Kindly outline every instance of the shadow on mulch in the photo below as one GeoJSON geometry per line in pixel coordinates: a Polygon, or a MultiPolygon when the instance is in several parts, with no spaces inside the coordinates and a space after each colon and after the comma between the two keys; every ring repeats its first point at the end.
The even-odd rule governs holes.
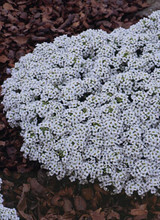
{"type": "MultiPolygon", "coordinates": [[[[115,219],[133,220],[151,219],[155,220],[160,219],[160,199],[155,196],[148,194],[142,199],[136,194],[131,197],[126,196],[124,192],[119,195],[112,195],[108,192],[106,192],[99,187],[98,183],[85,185],[85,186],[80,185],[76,182],[72,183],[66,178],[61,181],[57,181],[56,177],[47,177],[45,170],[40,169],[40,164],[37,162],[33,162],[25,159],[20,151],[23,142],[19,128],[11,128],[8,124],[3,109],[3,105],[0,104],[0,177],[3,179],[2,192],[4,196],[4,205],[11,208],[16,207],[21,218],[29,220],[69,219],[92,220],[115,219]]],[[[0,38],[0,86],[6,78],[10,77],[11,69],[21,56],[33,51],[36,43],[48,42],[52,42],[54,38],[63,34],[67,34],[68,36],[75,35],[87,29],[101,29],[109,33],[114,29],[120,27],[128,28],[143,16],[139,13],[149,6],[145,0],[66,0],[6,0],[1,0],[0,5],[0,29],[1,33],[0,38]]],[[[0,95],[0,103],[4,97],[0,95]]]]}

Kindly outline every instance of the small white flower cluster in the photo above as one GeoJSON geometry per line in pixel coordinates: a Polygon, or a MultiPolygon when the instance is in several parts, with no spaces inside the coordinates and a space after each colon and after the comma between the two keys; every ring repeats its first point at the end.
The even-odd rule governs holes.
{"type": "MultiPolygon", "coordinates": [[[[18,217],[15,209],[14,208],[12,209],[5,207],[4,207],[2,203],[3,203],[3,199],[1,193],[0,196],[0,219],[3,220],[19,220],[19,217],[18,217]]],[[[1,189],[2,180],[0,177],[0,191],[1,189]]]]}
{"type": "Polygon", "coordinates": [[[25,157],[29,156],[30,160],[38,160],[45,169],[49,170],[49,175],[56,175],[59,180],[68,175],[71,181],[78,179],[82,184],[99,180],[100,186],[107,190],[110,185],[114,186],[114,193],[120,193],[124,188],[127,195],[131,195],[135,191],[142,195],[149,191],[156,194],[160,188],[160,10],[143,19],[128,29],[119,28],[108,34],[101,30],[88,30],[76,36],[68,37],[66,35],[55,38],[54,42],[38,44],[33,52],[22,57],[12,70],[12,77],[6,80],[2,86],[4,97],[3,102],[6,115],[11,126],[20,126],[22,130],[21,134],[25,140],[21,149],[25,157]]]}

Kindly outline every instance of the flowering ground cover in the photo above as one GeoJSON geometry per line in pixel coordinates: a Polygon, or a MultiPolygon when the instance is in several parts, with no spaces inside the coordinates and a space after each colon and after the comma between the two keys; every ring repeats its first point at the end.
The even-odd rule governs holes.
{"type": "MultiPolygon", "coordinates": [[[[2,148],[1,153],[1,166],[3,170],[2,176],[4,180],[4,188],[3,188],[5,203],[8,207],[17,207],[19,213],[22,219],[72,219],[120,219],[124,218],[129,219],[145,219],[150,217],[154,218],[154,214],[159,214],[158,209],[159,201],[157,197],[148,195],[143,200],[135,194],[129,198],[123,192],[118,196],[113,196],[98,187],[97,183],[83,186],[79,185],[78,182],[72,184],[66,179],[59,182],[54,178],[46,177],[46,171],[39,169],[39,163],[30,162],[20,155],[20,150],[23,140],[19,137],[18,139],[19,129],[15,130],[9,127],[3,114],[1,114],[1,143],[2,148]]],[[[121,25],[124,24],[131,24],[127,20],[127,14],[132,23],[137,21],[133,15],[138,8],[146,6],[145,3],[134,1],[135,7],[130,3],[121,4],[123,1],[115,2],[109,2],[104,13],[108,14],[109,10],[113,12],[116,8],[117,11],[109,15],[108,19],[111,24],[121,25]]],[[[26,40],[27,33],[24,37],[22,29],[19,37],[12,38],[8,32],[8,36],[6,30],[14,31],[16,26],[11,28],[8,24],[9,29],[4,29],[2,20],[2,30],[8,41],[12,40],[12,41],[17,43],[15,46],[28,45],[29,39],[37,39],[37,42],[49,40],[48,34],[47,30],[45,37],[40,37],[34,38],[34,34],[26,40]]],[[[61,28],[56,28],[56,31],[52,26],[52,31],[57,35],[58,31],[57,29],[61,30],[60,34],[65,33],[64,30],[70,27],[70,31],[74,31],[75,19],[73,23],[73,16],[70,15],[70,24],[68,20],[62,24],[60,23],[61,28]]],[[[87,29],[90,27],[94,28],[100,27],[105,30],[104,24],[105,22],[100,18],[101,23],[97,23],[98,21],[87,27],[88,21],[85,23],[84,15],[83,19],[79,21],[78,27],[82,27],[79,31],[83,30],[84,23],[87,29]]],[[[2,47],[2,54],[1,58],[2,68],[13,66],[13,59],[7,59],[6,48],[2,47]]],[[[12,19],[11,15],[14,11],[14,5],[8,3],[6,6],[5,2],[2,7],[3,11],[3,16],[12,19]]],[[[92,8],[91,13],[92,16],[97,10],[99,14],[103,8],[101,4],[93,1],[87,2],[84,4],[91,4],[92,8]]],[[[47,1],[47,8],[51,11],[44,12],[44,18],[40,12],[37,18],[43,19],[47,17],[53,10],[51,2],[47,1]]],[[[25,5],[22,1],[21,4],[17,6],[19,10],[24,8],[25,5]]],[[[106,26],[111,31],[115,27],[107,23],[106,26]]],[[[7,74],[3,74],[1,78],[2,82],[6,78],[7,74]]],[[[22,46],[20,56],[27,48],[22,46]]],[[[10,69],[5,69],[5,73],[10,73],[10,69]]],[[[119,96],[119,99],[115,99],[120,105],[121,101],[119,96]]],[[[78,9],[75,9],[77,15],[79,13],[78,9]]],[[[80,11],[82,15],[83,10],[83,6],[80,11]]],[[[44,2],[40,5],[43,9],[44,2]]],[[[62,6],[63,2],[57,2],[62,6]]],[[[36,12],[36,7],[32,10],[36,12]]],[[[25,9],[23,13],[28,13],[25,9]]],[[[69,3],[68,1],[67,10],[69,7],[69,3]]],[[[53,15],[47,19],[50,20],[53,15]]],[[[49,25],[50,21],[45,25],[49,25]]],[[[9,52],[13,55],[14,52],[9,52]]],[[[25,2],[26,5],[30,3],[25,2]]],[[[77,29],[75,27],[75,34],[77,29]]],[[[57,37],[57,44],[59,43],[57,37]]],[[[86,113],[85,109],[83,112],[86,113]]],[[[42,133],[47,131],[42,131],[42,133]]]]}

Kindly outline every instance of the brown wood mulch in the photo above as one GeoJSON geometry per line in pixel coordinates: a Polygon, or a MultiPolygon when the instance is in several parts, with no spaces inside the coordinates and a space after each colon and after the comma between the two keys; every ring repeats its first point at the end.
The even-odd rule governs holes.
{"type": "MultiPolygon", "coordinates": [[[[57,181],[55,177],[47,177],[45,170],[40,169],[40,165],[36,162],[32,162],[23,158],[23,156],[20,150],[23,140],[20,136],[20,129],[16,128],[12,129],[7,123],[2,104],[0,104],[0,177],[3,179],[2,192],[4,196],[4,205],[11,208],[15,207],[21,219],[34,220],[74,220],[78,219],[83,220],[111,220],[116,219],[133,220],[151,219],[156,220],[160,219],[160,198],[148,193],[142,200],[136,193],[131,197],[126,196],[124,192],[119,195],[112,195],[108,192],[106,192],[99,187],[97,183],[83,186],[78,184],[78,182],[72,183],[66,178],[61,181],[57,181]]],[[[10,76],[10,68],[14,67],[14,63],[18,61],[20,57],[32,51],[36,43],[40,43],[45,41],[52,42],[54,38],[63,34],[74,35],[90,28],[95,29],[103,29],[109,33],[114,29],[121,26],[127,28],[138,21],[141,17],[135,16],[137,12],[141,11],[149,6],[145,0],[48,0],[0,0],[0,86],[6,78],[10,76]]],[[[3,96],[0,96],[0,101],[2,101],[3,96]]]]}

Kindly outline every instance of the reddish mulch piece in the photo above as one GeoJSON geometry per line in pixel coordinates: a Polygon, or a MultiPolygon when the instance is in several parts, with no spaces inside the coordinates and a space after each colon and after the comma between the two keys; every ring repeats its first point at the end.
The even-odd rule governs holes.
{"type": "MultiPolygon", "coordinates": [[[[53,219],[71,220],[78,219],[83,220],[126,219],[124,220],[160,219],[160,199],[155,196],[148,194],[142,200],[136,193],[131,197],[126,196],[124,192],[119,195],[112,195],[108,192],[106,192],[99,187],[97,183],[83,186],[78,184],[78,182],[72,183],[66,178],[58,182],[56,177],[47,177],[46,171],[41,169],[38,162],[34,162],[24,159],[20,150],[23,140],[20,136],[20,128],[11,128],[7,122],[3,109],[3,105],[0,104],[0,177],[3,179],[2,192],[4,196],[4,205],[11,208],[16,207],[21,219],[32,220],[48,220],[53,219]]],[[[10,77],[11,72],[10,68],[14,67],[14,63],[18,61],[20,57],[32,51],[37,43],[45,42],[52,42],[54,38],[63,34],[67,34],[68,36],[75,35],[89,28],[96,29],[102,29],[110,33],[112,30],[121,26],[127,28],[138,21],[142,17],[134,16],[148,6],[145,0],[54,0],[1,0],[0,5],[0,80],[0,86],[6,78],[10,77]]],[[[2,101],[2,95],[0,95],[0,101],[2,101]]]]}

